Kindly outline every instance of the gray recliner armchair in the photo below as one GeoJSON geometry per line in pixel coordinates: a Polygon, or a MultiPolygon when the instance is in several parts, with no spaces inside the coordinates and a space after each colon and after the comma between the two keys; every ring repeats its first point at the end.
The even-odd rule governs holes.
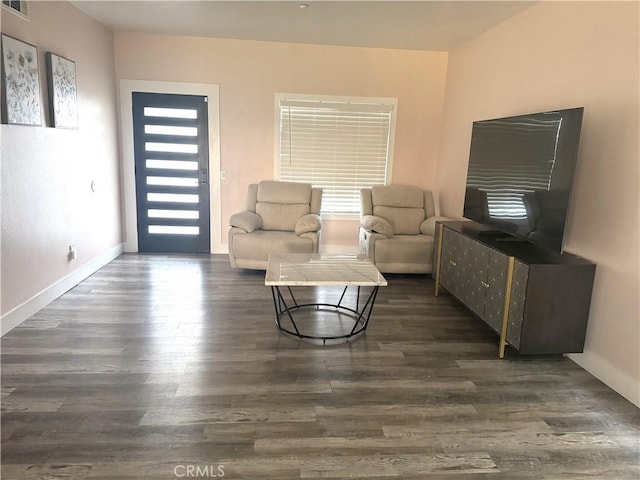
{"type": "Polygon", "coordinates": [[[266,270],[269,253],[317,253],[319,249],[319,240],[322,223],[320,216],[322,189],[314,188],[309,184],[273,181],[264,181],[257,184],[249,185],[247,199],[247,210],[231,215],[228,236],[229,257],[232,268],[240,268],[266,270]]]}
{"type": "Polygon", "coordinates": [[[435,216],[435,209],[432,193],[414,186],[388,185],[361,190],[361,218],[359,234],[360,252],[367,255],[380,271],[386,273],[431,273],[433,268],[432,261],[434,244],[435,224],[437,220],[449,220],[444,217],[435,216]]]}

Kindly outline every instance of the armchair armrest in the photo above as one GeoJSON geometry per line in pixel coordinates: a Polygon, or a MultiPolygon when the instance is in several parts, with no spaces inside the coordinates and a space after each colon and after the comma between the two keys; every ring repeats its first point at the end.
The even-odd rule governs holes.
{"type": "Polygon", "coordinates": [[[310,232],[316,232],[322,229],[322,222],[320,216],[316,214],[308,214],[301,217],[297,222],[295,226],[295,234],[300,235],[310,232]]]}
{"type": "Polygon", "coordinates": [[[435,225],[437,221],[447,221],[452,220],[446,217],[438,216],[433,216],[426,219],[421,223],[420,228],[420,234],[435,236],[435,225]]]}
{"type": "Polygon", "coordinates": [[[229,222],[230,226],[240,228],[244,230],[248,233],[252,232],[257,229],[261,228],[263,224],[262,218],[255,213],[247,210],[242,212],[237,213],[231,216],[229,222]]]}
{"type": "Polygon", "coordinates": [[[390,238],[394,235],[393,227],[388,221],[380,217],[372,215],[364,215],[361,219],[360,225],[368,232],[378,233],[390,238]]]}

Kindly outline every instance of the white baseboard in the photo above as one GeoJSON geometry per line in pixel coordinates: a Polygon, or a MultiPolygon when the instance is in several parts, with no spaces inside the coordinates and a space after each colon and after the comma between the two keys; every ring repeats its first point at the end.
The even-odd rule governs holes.
{"type": "Polygon", "coordinates": [[[601,357],[593,353],[587,353],[578,354],[568,354],[567,356],[573,361],[638,407],[640,407],[640,379],[634,378],[616,368],[601,357]]]}
{"type": "Polygon", "coordinates": [[[96,258],[43,290],[22,304],[16,307],[2,316],[0,320],[0,335],[4,335],[24,321],[29,318],[54,300],[94,273],[108,263],[123,253],[123,244],[119,244],[106,251],[96,258]]]}

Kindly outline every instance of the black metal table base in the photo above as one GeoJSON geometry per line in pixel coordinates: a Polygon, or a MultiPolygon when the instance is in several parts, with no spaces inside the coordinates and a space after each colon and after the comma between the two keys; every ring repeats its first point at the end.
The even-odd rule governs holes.
{"type": "Polygon", "coordinates": [[[357,285],[356,307],[352,308],[342,304],[348,288],[346,285],[337,304],[323,303],[298,303],[290,286],[285,287],[289,294],[290,299],[288,304],[279,286],[271,286],[276,316],[275,320],[279,330],[303,339],[323,340],[323,345],[328,340],[333,340],[348,339],[365,331],[368,325],[369,321],[377,295],[379,287],[377,286],[372,287],[372,290],[360,309],[360,301],[361,287],[357,285]],[[354,320],[354,325],[350,332],[342,335],[308,335],[301,332],[294,318],[293,312],[308,308],[314,308],[318,310],[330,311],[350,317],[354,320]],[[281,322],[281,318],[287,316],[293,327],[293,331],[283,326],[281,322]]]}

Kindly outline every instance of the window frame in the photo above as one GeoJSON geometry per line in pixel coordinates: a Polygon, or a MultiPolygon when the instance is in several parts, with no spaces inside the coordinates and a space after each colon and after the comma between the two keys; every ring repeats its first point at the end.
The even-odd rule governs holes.
{"type": "Polygon", "coordinates": [[[30,21],[29,16],[29,11],[28,4],[27,0],[19,0],[20,8],[18,9],[13,6],[14,5],[9,5],[4,2],[8,0],[2,0],[1,6],[8,11],[24,19],[25,20],[30,21]]]}
{"type": "MultiPolygon", "coordinates": [[[[345,103],[356,103],[388,105],[392,105],[390,117],[387,156],[385,170],[386,184],[392,183],[392,177],[397,114],[398,99],[389,97],[345,96],[283,93],[276,93],[274,97],[274,179],[280,180],[280,142],[281,138],[280,125],[281,120],[280,113],[280,104],[282,100],[290,100],[318,102],[345,103]]],[[[350,213],[327,212],[322,214],[323,219],[334,220],[357,220],[361,217],[358,212],[350,213]]]]}

